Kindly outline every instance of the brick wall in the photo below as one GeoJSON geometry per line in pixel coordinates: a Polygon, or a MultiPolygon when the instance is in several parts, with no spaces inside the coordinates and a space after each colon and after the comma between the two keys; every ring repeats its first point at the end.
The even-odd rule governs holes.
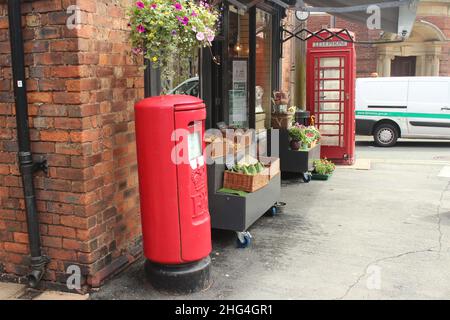
{"type": "MultiPolygon", "coordinates": [[[[368,77],[372,73],[377,71],[377,49],[372,45],[356,45],[357,63],[357,77],[368,77]]],[[[379,36],[379,32],[375,31],[371,31],[365,26],[358,23],[349,22],[343,19],[337,18],[336,21],[335,27],[339,29],[345,28],[354,33],[358,41],[365,41],[372,40],[379,36]]],[[[307,22],[307,28],[312,31],[317,31],[323,28],[331,28],[331,16],[327,15],[312,15],[307,22]]]]}
{"type": "MultiPolygon", "coordinates": [[[[357,57],[357,77],[365,77],[370,76],[370,74],[377,71],[377,48],[373,45],[356,45],[357,57]]],[[[355,32],[357,40],[361,41],[374,40],[378,39],[380,34],[379,31],[373,30],[369,30],[364,24],[352,23],[342,19],[338,18],[336,20],[336,28],[346,28],[351,31],[355,32]]],[[[450,39],[450,16],[444,16],[445,12],[437,12],[437,15],[418,15],[416,20],[418,21],[423,20],[431,23],[443,31],[447,38],[450,39]]],[[[450,76],[450,43],[442,45],[442,53],[440,57],[440,76],[450,76]]],[[[329,15],[313,15],[308,21],[308,29],[313,30],[318,30],[324,27],[329,28],[331,21],[329,15]]]]}
{"type": "MultiPolygon", "coordinates": [[[[44,279],[59,282],[66,282],[66,268],[71,264],[79,265],[89,284],[96,285],[104,278],[133,259],[138,250],[133,250],[140,240],[139,200],[135,146],[133,105],[143,94],[143,77],[129,53],[127,22],[125,18],[126,8],[134,1],[128,0],[42,0],[24,3],[22,7],[23,15],[30,122],[33,153],[47,156],[50,169],[48,175],[40,174],[36,177],[37,200],[40,216],[43,250],[52,259],[44,279]],[[81,28],[71,30],[66,27],[67,7],[75,3],[81,10],[81,28]]],[[[17,149],[11,75],[11,63],[6,5],[0,3],[0,265],[3,272],[21,276],[27,273],[28,246],[22,189],[16,158],[17,149]]]]}

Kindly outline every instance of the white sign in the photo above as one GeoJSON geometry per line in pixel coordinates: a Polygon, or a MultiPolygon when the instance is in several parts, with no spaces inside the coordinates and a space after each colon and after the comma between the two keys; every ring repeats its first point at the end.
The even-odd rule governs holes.
{"type": "Polygon", "coordinates": [[[326,42],[315,42],[313,43],[313,47],[347,47],[347,42],[343,41],[328,41],[326,42]]]}

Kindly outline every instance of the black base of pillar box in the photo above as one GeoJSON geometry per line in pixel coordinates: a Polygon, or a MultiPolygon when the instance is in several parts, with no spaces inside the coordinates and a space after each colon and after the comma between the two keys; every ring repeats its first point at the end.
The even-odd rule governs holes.
{"type": "Polygon", "coordinates": [[[171,293],[180,294],[188,294],[208,289],[210,285],[210,274],[211,258],[208,256],[207,258],[193,263],[178,265],[163,265],[155,263],[149,260],[146,260],[145,265],[145,271],[147,278],[155,289],[171,293]]]}

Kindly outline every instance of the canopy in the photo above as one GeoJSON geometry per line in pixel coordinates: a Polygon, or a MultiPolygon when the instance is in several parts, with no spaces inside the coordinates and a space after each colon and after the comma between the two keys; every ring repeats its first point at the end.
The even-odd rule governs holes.
{"type": "Polygon", "coordinates": [[[268,0],[286,8],[314,12],[326,12],[332,15],[338,16],[350,21],[366,24],[373,11],[368,12],[369,5],[377,5],[380,9],[380,26],[383,31],[397,34],[405,38],[409,37],[416,18],[418,0],[401,0],[397,1],[389,0],[306,0],[268,0]]]}

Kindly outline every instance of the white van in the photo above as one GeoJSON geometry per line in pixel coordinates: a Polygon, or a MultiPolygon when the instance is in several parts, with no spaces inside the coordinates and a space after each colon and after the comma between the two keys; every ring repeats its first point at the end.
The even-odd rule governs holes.
{"type": "Polygon", "coordinates": [[[398,138],[450,139],[450,77],[392,77],[388,78],[363,78],[357,79],[356,86],[356,135],[373,135],[377,145],[383,147],[390,147],[396,144],[398,138]]]}

